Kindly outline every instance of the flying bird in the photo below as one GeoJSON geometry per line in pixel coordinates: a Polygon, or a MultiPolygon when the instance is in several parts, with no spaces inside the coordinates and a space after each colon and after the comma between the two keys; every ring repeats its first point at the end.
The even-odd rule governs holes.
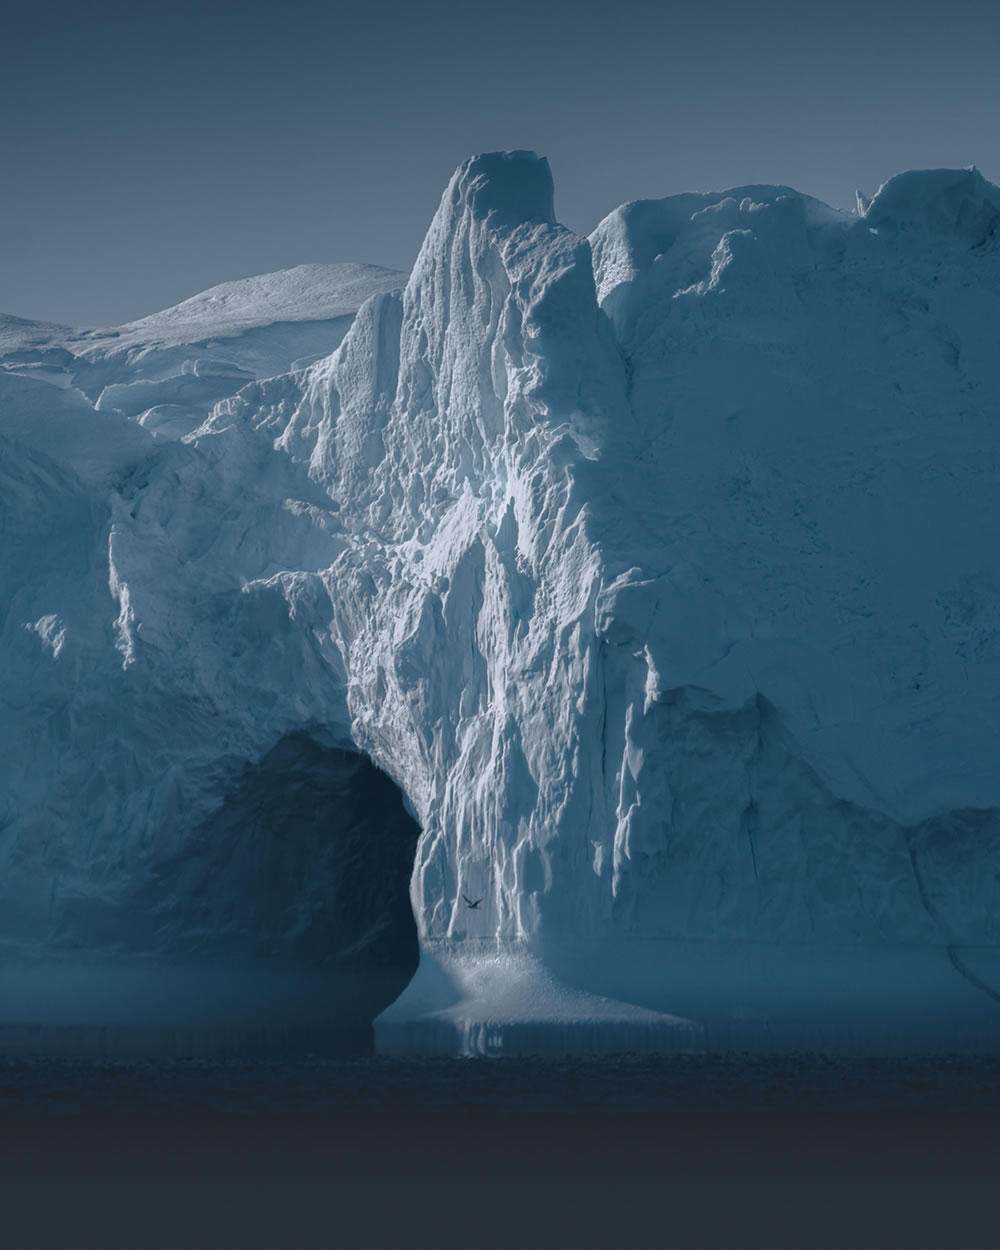
{"type": "Polygon", "coordinates": [[[462,897],[469,909],[474,910],[478,909],[480,904],[483,900],[482,897],[474,901],[469,899],[463,892],[462,897]]]}

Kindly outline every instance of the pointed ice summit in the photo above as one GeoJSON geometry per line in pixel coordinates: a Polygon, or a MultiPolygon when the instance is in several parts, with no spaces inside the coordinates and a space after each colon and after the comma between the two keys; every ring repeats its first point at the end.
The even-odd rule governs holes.
{"type": "Polygon", "coordinates": [[[336,349],[270,378],[244,356],[294,322],[295,298],[255,287],[232,320],[228,296],[209,293],[163,317],[122,329],[128,348],[22,345],[0,360],[5,665],[0,676],[0,744],[5,771],[0,864],[0,1039],[10,1050],[69,1035],[136,1047],[297,1044],[321,1036],[364,1045],[374,1015],[414,978],[374,1026],[379,1047],[467,1050],[738,1048],[982,1049],[1000,1040],[1000,776],[995,765],[995,709],[1000,691],[1000,520],[995,506],[1000,193],[973,170],[909,173],[890,180],[860,212],[841,213],[785,187],[758,186],[623,205],[584,240],[556,223],[547,162],[523,152],[472,157],[452,177],[408,281],[381,274],[336,349]],[[158,427],[147,401],[184,376],[193,338],[252,379],[158,427]],[[63,368],[69,388],[27,376],[63,368]]]}

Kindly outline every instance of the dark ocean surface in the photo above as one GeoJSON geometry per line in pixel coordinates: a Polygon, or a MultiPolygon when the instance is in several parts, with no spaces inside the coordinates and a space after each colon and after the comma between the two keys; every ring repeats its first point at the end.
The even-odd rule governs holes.
{"type": "Polygon", "coordinates": [[[289,1063],[0,1063],[0,1244],[7,1250],[292,1250],[302,1247],[553,1248],[626,1247],[829,1250],[994,1250],[1000,1243],[1000,1058],[870,1059],[621,1056],[584,1059],[378,1059],[289,1063]]]}

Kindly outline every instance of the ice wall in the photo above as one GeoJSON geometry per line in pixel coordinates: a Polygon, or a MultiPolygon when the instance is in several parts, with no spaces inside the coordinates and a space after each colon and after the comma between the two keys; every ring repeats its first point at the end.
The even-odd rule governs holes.
{"type": "MultiPolygon", "coordinates": [[[[295,732],[365,754],[400,786],[421,827],[410,891],[423,949],[419,975],[379,1025],[384,1045],[501,1049],[515,1035],[538,1045],[656,1046],[807,1045],[889,1048],[992,1045],[1000,1022],[1000,797],[991,714],[1000,685],[995,338],[1000,194],[974,171],[935,171],[892,178],[861,213],[842,214],[785,188],[758,187],[623,206],[584,241],[555,223],[549,167],[531,153],[473,157],[452,178],[405,290],[369,299],[336,352],[301,371],[248,385],[184,440],[141,444],[121,413],[88,414],[94,463],[86,480],[52,448],[10,452],[23,496],[69,546],[42,570],[26,519],[4,637],[21,650],[3,691],[10,776],[3,904],[12,946],[46,959],[66,938],[54,920],[68,896],[119,908],[104,944],[142,944],[130,926],[153,865],[187,847],[245,767],[295,732]]],[[[55,401],[6,401],[42,431],[55,401]]]]}

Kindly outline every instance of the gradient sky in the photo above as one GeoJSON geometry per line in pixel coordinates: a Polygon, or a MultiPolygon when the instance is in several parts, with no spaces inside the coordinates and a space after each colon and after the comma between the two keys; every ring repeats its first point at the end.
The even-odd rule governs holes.
{"type": "Polygon", "coordinates": [[[6,9],[0,48],[0,129],[5,175],[0,206],[0,311],[76,324],[113,324],[168,306],[214,283],[309,261],[357,260],[408,269],[449,175],[467,154],[501,148],[532,148],[550,157],[560,220],[583,234],[623,200],[755,182],[783,182],[843,207],[902,168],[975,165],[1000,182],[1000,5],[979,0],[872,0],[655,3],[651,0],[461,0],[275,1],[53,2],[37,1],[6,9]]]}

